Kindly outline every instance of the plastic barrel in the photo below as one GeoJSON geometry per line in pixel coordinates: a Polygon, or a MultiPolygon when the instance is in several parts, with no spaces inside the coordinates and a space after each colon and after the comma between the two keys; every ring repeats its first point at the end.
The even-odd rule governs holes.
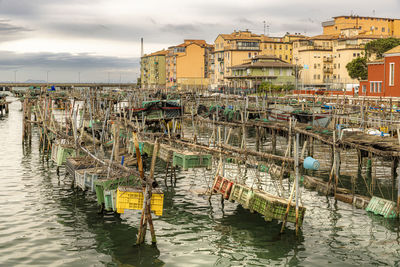
{"type": "Polygon", "coordinates": [[[318,170],[320,165],[319,161],[311,157],[308,157],[304,159],[303,167],[306,169],[311,170],[318,170]]]}

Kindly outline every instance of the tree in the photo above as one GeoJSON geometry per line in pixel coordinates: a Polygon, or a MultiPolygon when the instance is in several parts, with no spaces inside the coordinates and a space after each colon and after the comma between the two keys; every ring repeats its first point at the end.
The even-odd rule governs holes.
{"type": "Polygon", "coordinates": [[[364,80],[366,80],[368,76],[367,65],[367,59],[364,57],[357,57],[346,65],[346,68],[350,77],[353,79],[364,80]]]}
{"type": "Polygon", "coordinates": [[[373,54],[376,54],[377,59],[378,59],[382,58],[384,53],[393,48],[399,45],[400,45],[400,39],[392,38],[393,37],[390,38],[378,39],[370,42],[365,45],[365,53],[367,58],[373,54]]]}

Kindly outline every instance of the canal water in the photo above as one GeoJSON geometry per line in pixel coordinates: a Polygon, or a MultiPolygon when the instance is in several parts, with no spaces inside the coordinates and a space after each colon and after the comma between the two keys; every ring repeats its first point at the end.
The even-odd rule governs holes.
{"type": "MultiPolygon", "coordinates": [[[[284,234],[279,235],[280,225],[276,222],[265,222],[261,216],[251,213],[235,203],[225,202],[223,210],[219,196],[213,196],[211,200],[197,193],[205,188],[212,173],[205,170],[179,171],[177,185],[174,189],[162,187],[165,191],[164,215],[154,219],[158,242],[156,247],[149,244],[138,247],[133,246],[136,240],[137,226],[140,218],[138,212],[128,211],[119,218],[111,214],[99,215],[94,196],[71,188],[71,182],[62,169],[59,177],[52,163],[42,159],[39,153],[36,129],[31,148],[21,146],[22,116],[20,103],[12,98],[8,98],[14,100],[10,107],[10,114],[0,119],[0,266],[280,266],[392,266],[400,264],[400,244],[399,223],[369,214],[364,211],[308,190],[302,189],[302,202],[307,208],[302,231],[296,238],[294,228],[290,223],[284,234]]],[[[166,166],[159,162],[155,177],[162,182],[166,166]]],[[[235,169],[233,164],[225,170],[234,173],[235,169]]]]}

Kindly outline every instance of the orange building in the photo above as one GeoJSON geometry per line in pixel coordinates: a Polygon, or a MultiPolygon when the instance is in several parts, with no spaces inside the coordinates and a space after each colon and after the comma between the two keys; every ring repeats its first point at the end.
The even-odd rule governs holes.
{"type": "Polygon", "coordinates": [[[186,39],[183,43],[176,46],[169,47],[166,57],[166,84],[167,88],[175,88],[198,87],[207,88],[209,83],[210,69],[210,59],[213,46],[208,44],[203,40],[196,40],[186,39]]]}
{"type": "Polygon", "coordinates": [[[360,34],[365,34],[380,35],[388,37],[391,36],[400,36],[400,20],[391,18],[367,17],[351,15],[352,16],[341,16],[333,17],[333,20],[322,22],[323,30],[323,35],[339,35],[342,30],[351,29],[356,29],[360,30],[360,34]]]}

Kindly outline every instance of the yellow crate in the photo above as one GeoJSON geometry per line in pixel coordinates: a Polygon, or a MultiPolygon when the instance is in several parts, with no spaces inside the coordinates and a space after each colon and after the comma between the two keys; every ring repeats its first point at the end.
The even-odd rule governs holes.
{"type": "MultiPolygon", "coordinates": [[[[124,186],[120,186],[117,190],[117,196],[116,205],[118,213],[124,213],[124,209],[142,210],[143,206],[143,192],[141,188],[130,187],[124,186]]],[[[151,202],[151,212],[152,210],[156,216],[162,216],[163,210],[163,205],[164,195],[162,191],[160,190],[153,189],[152,193],[151,202]]]]}

